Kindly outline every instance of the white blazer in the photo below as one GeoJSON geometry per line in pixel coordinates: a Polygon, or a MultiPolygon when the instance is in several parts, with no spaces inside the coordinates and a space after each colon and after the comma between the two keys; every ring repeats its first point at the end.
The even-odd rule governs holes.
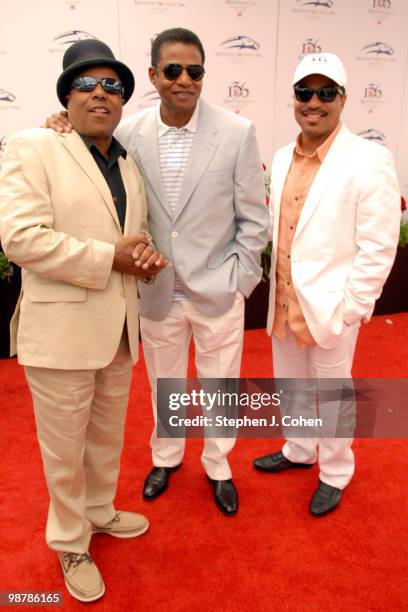
{"type": "MultiPolygon", "coordinates": [[[[291,259],[292,282],[304,316],[311,333],[318,345],[324,348],[333,348],[345,324],[350,325],[360,320],[368,321],[394,261],[399,236],[400,216],[400,194],[392,155],[386,148],[355,135],[343,125],[331,146],[312,184],[303,207],[292,244],[291,259]]],[[[276,282],[275,278],[281,197],[285,182],[292,161],[295,142],[277,151],[272,162],[270,210],[273,228],[273,246],[267,332],[271,334],[274,319],[276,282]]]]}

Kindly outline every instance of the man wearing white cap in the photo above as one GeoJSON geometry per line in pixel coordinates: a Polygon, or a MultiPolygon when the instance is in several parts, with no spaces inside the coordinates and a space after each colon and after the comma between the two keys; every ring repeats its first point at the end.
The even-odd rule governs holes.
{"type": "MultiPolygon", "coordinates": [[[[305,56],[296,69],[293,82],[295,119],[302,130],[296,141],[275,153],[272,165],[271,217],[274,221],[272,267],[267,331],[272,337],[274,376],[278,378],[316,379],[319,415],[325,417],[332,431],[320,437],[294,437],[292,429],[281,451],[256,459],[253,466],[263,472],[277,472],[292,468],[308,468],[318,461],[320,469],[318,486],[312,497],[309,508],[316,517],[335,509],[354,473],[354,457],[352,449],[352,427],[344,427],[344,420],[353,422],[353,412],[344,414],[344,401],[322,401],[321,388],[334,389],[328,379],[350,379],[355,346],[361,321],[368,322],[393,262],[399,237],[400,197],[392,156],[386,148],[363,139],[350,132],[340,119],[346,100],[347,73],[338,57],[329,52],[305,56]]],[[[305,394],[293,395],[297,415],[316,413],[316,394],[308,401],[305,394]]]]}

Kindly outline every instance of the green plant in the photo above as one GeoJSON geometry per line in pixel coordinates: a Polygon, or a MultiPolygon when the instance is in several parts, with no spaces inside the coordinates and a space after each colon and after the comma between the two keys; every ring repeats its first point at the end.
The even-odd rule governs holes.
{"type": "Polygon", "coordinates": [[[0,280],[5,280],[3,281],[11,282],[12,272],[12,268],[9,261],[5,255],[1,250],[0,252],[0,280]]]}
{"type": "Polygon", "coordinates": [[[401,220],[400,230],[399,245],[400,247],[404,247],[408,245],[408,221],[404,219],[404,216],[401,220]]]}

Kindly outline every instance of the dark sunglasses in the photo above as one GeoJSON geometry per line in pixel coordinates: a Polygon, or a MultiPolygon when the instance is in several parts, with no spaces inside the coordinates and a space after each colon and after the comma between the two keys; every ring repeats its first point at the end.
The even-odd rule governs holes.
{"type": "Polygon", "coordinates": [[[303,87],[295,84],[294,88],[294,92],[296,99],[300,102],[309,102],[315,93],[316,93],[318,97],[321,102],[331,102],[335,100],[337,94],[341,95],[345,95],[345,90],[343,87],[335,85],[331,86],[330,85],[326,86],[316,89],[309,87],[303,87]]]}
{"type": "Polygon", "coordinates": [[[176,80],[182,73],[183,69],[186,69],[188,75],[192,80],[197,81],[201,80],[204,76],[205,70],[203,66],[199,64],[184,65],[176,63],[165,64],[162,71],[166,79],[172,81],[176,80]]]}
{"type": "Polygon", "coordinates": [[[124,88],[121,82],[115,79],[111,78],[104,78],[89,76],[82,76],[77,78],[73,81],[71,85],[71,89],[75,89],[86,92],[94,91],[99,83],[100,83],[105,92],[109,94],[124,95],[124,88]]]}

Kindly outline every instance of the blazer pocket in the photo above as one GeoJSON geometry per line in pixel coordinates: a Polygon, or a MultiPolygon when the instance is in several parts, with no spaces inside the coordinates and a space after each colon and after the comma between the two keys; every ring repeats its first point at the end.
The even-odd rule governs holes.
{"type": "Polygon", "coordinates": [[[208,260],[207,267],[210,269],[215,269],[219,267],[224,263],[232,256],[238,256],[237,249],[234,247],[224,249],[221,253],[217,253],[210,256],[208,260]]]}
{"type": "Polygon", "coordinates": [[[30,288],[28,297],[31,302],[82,302],[86,300],[86,295],[87,291],[86,288],[80,287],[73,285],[52,284],[48,285],[35,285],[30,288]]]}

